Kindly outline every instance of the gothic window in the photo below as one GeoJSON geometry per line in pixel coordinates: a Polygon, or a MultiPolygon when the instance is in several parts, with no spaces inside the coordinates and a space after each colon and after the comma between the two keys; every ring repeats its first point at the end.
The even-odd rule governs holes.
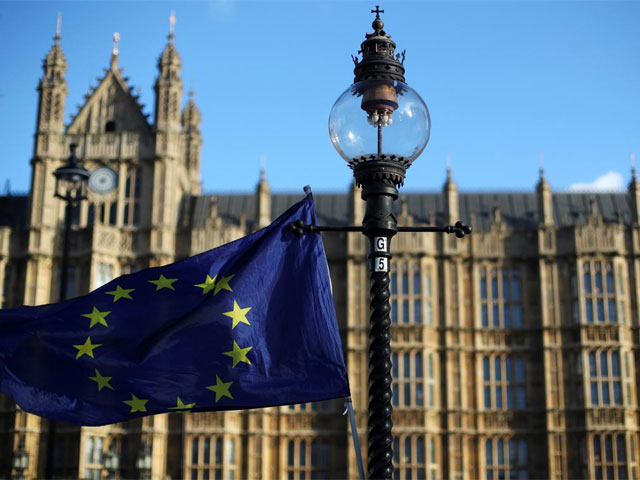
{"type": "Polygon", "coordinates": [[[623,403],[621,381],[620,355],[618,350],[613,349],[609,350],[591,350],[587,351],[589,371],[588,373],[589,377],[590,404],[594,406],[605,405],[620,405],[623,403]]]}
{"type": "Polygon", "coordinates": [[[105,132],[115,132],[116,130],[116,122],[112,120],[108,121],[107,121],[105,125],[105,132]]]}
{"type": "Polygon", "coordinates": [[[138,226],[140,221],[140,202],[142,178],[142,170],[140,167],[134,168],[128,170],[125,186],[124,225],[138,226]]]}
{"type": "Polygon", "coordinates": [[[627,464],[625,438],[624,434],[608,434],[606,435],[593,435],[592,439],[594,478],[597,480],[627,480],[627,464]]]}
{"type": "Polygon", "coordinates": [[[587,323],[617,323],[616,294],[612,262],[586,261],[583,266],[582,285],[584,297],[584,321],[587,323]]]}
{"type": "Polygon", "coordinates": [[[103,437],[95,436],[87,436],[85,439],[84,451],[85,457],[85,463],[84,480],[100,480],[102,476],[103,464],[103,445],[104,441],[103,437]]]}
{"type": "Polygon", "coordinates": [[[431,278],[431,269],[427,268],[423,272],[419,265],[409,265],[405,264],[393,265],[391,271],[391,321],[395,324],[420,324],[433,325],[433,316],[431,278]]]}
{"type": "Polygon", "coordinates": [[[517,355],[497,355],[495,356],[482,356],[482,363],[483,385],[483,403],[485,409],[522,409],[526,408],[525,371],[523,356],[517,355]]]}
{"type": "MultiPolygon", "coordinates": [[[[392,357],[393,395],[393,405],[398,406],[423,406],[425,401],[424,396],[424,385],[425,381],[424,374],[423,354],[420,350],[415,352],[393,352],[392,357]]],[[[428,372],[431,376],[428,381],[430,400],[432,403],[434,394],[433,365],[432,354],[428,354],[428,364],[431,368],[431,372],[428,372]]]]}
{"type": "Polygon", "coordinates": [[[225,439],[221,436],[205,436],[201,435],[190,439],[190,453],[187,449],[188,454],[186,458],[191,460],[187,467],[190,480],[214,480],[231,479],[235,478],[236,470],[235,440],[231,438],[225,439]]]}
{"type": "Polygon", "coordinates": [[[428,437],[428,450],[427,447],[427,442],[424,435],[399,435],[394,438],[394,444],[393,448],[395,469],[394,470],[394,479],[417,479],[424,480],[428,478],[435,480],[437,472],[435,441],[434,437],[428,437]]]}
{"type": "Polygon", "coordinates": [[[330,463],[330,442],[327,440],[317,439],[292,439],[288,441],[287,448],[287,478],[291,480],[295,479],[306,480],[316,479],[320,480],[329,479],[330,463]]]}
{"type": "Polygon", "coordinates": [[[493,268],[489,269],[482,268],[480,275],[481,325],[486,328],[523,328],[522,303],[522,292],[521,271],[517,269],[510,269],[506,268],[498,269],[493,268]]]}
{"type": "Polygon", "coordinates": [[[485,441],[485,450],[486,480],[497,480],[514,479],[525,480],[529,478],[528,454],[528,445],[526,440],[514,438],[490,438],[485,441]]]}
{"type": "Polygon", "coordinates": [[[117,221],[117,204],[114,202],[102,202],[104,203],[97,204],[96,208],[98,219],[100,222],[106,225],[116,225],[117,221]]]}

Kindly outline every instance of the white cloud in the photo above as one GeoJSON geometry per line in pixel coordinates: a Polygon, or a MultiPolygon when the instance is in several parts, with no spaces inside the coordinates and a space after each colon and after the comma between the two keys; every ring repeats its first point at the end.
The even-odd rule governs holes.
{"type": "Polygon", "coordinates": [[[570,185],[568,189],[570,191],[624,191],[625,189],[623,175],[614,171],[610,171],[598,177],[593,181],[589,183],[575,183],[570,185]]]}

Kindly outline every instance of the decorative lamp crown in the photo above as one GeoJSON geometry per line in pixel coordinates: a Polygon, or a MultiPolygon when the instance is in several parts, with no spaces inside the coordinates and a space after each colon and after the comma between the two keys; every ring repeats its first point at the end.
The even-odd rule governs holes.
{"type": "Polygon", "coordinates": [[[333,106],[329,118],[329,133],[332,142],[337,151],[353,169],[358,184],[365,184],[375,163],[384,162],[386,166],[375,175],[385,175],[394,185],[403,185],[404,172],[423,151],[429,139],[430,119],[428,108],[418,93],[405,83],[404,52],[396,54],[396,44],[384,30],[384,24],[380,18],[381,11],[377,5],[373,12],[376,16],[372,24],[374,32],[367,34],[359,52],[362,56],[361,60],[352,55],[354,63],[354,82],[338,99],[333,106]]]}
{"type": "Polygon", "coordinates": [[[361,45],[361,49],[357,52],[362,55],[362,60],[359,61],[357,57],[352,56],[355,65],[354,72],[354,83],[371,79],[387,79],[405,82],[404,74],[405,70],[403,64],[405,56],[405,50],[400,54],[395,54],[396,46],[395,42],[391,40],[391,36],[383,30],[384,24],[380,17],[380,13],[384,13],[384,10],[380,10],[378,5],[375,10],[371,10],[371,13],[376,13],[376,17],[372,23],[374,33],[366,33],[366,39],[361,45]]]}

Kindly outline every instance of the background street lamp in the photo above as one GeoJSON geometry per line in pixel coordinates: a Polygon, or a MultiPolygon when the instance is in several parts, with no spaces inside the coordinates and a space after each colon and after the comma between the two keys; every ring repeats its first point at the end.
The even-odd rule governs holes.
{"type": "MultiPolygon", "coordinates": [[[[67,290],[69,263],[69,254],[70,246],[69,237],[74,212],[82,200],[87,199],[87,187],[89,172],[79,164],[75,152],[78,145],[70,144],[70,155],[66,163],[53,172],[56,179],[55,188],[55,197],[62,199],[65,203],[63,242],[63,252],[61,265],[59,299],[60,303],[67,299],[67,290]]],[[[54,468],[54,452],[56,429],[56,423],[50,419],[47,441],[47,458],[45,470],[45,479],[53,478],[54,468]]]]}
{"type": "Polygon", "coordinates": [[[331,111],[329,119],[329,132],[333,145],[353,170],[356,183],[362,187],[362,198],[367,202],[361,231],[370,239],[371,298],[370,303],[368,457],[369,479],[393,478],[392,399],[389,269],[390,265],[390,240],[399,231],[436,231],[455,233],[460,238],[472,230],[460,222],[453,227],[423,227],[399,229],[391,206],[398,197],[398,187],[404,184],[406,170],[423,151],[429,139],[430,121],[428,109],[419,95],[405,83],[403,64],[406,52],[395,54],[396,45],[385,31],[380,15],[383,11],[376,6],[372,33],[367,33],[361,48],[362,60],[352,57],[355,64],[353,84],[338,98],[331,111]]]}
{"type": "Polygon", "coordinates": [[[28,469],[29,459],[29,455],[25,448],[24,441],[24,436],[21,436],[18,448],[14,453],[12,466],[16,473],[16,478],[20,479],[24,479],[24,472],[28,469]]]}
{"type": "Polygon", "coordinates": [[[55,191],[55,197],[59,198],[65,201],[65,221],[63,243],[63,253],[61,269],[61,281],[60,286],[59,301],[65,300],[67,296],[67,288],[69,260],[69,234],[74,211],[82,200],[87,199],[87,189],[88,179],[90,174],[87,170],[78,164],[78,160],[75,153],[77,146],[76,144],[70,144],[70,155],[66,164],[55,170],[53,174],[56,178],[55,191]]]}

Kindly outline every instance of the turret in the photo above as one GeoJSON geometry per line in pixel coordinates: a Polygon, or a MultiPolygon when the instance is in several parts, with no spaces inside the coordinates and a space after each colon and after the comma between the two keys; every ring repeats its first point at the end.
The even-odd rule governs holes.
{"type": "Polygon", "coordinates": [[[262,168],[260,174],[260,179],[256,189],[257,204],[256,217],[256,222],[258,227],[261,228],[265,227],[271,223],[271,198],[270,187],[266,179],[266,173],[264,168],[262,168]]]}
{"type": "Polygon", "coordinates": [[[65,56],[60,45],[61,16],[59,14],[57,25],[56,34],[54,38],[54,44],[46,56],[43,62],[43,76],[40,81],[38,87],[39,95],[37,125],[37,133],[62,133],[64,122],[64,114],[67,91],[67,84],[65,79],[65,75],[67,68],[67,64],[65,56]]]}
{"type": "Polygon", "coordinates": [[[459,209],[459,198],[457,186],[452,178],[452,172],[450,166],[447,169],[447,177],[443,186],[444,206],[444,216],[445,214],[444,223],[452,224],[458,221],[460,216],[459,209]]]}
{"type": "Polygon", "coordinates": [[[158,77],[155,84],[156,101],[155,106],[155,124],[156,130],[159,134],[166,133],[176,133],[180,131],[180,126],[181,114],[180,109],[182,94],[182,84],[180,76],[181,59],[175,47],[174,42],[175,15],[171,14],[170,21],[170,29],[168,37],[168,41],[158,61],[158,77]]]}
{"type": "Polygon", "coordinates": [[[538,216],[538,222],[540,226],[550,227],[554,224],[553,216],[552,195],[550,187],[546,180],[543,167],[540,167],[540,177],[536,189],[538,216]]]}
{"type": "Polygon", "coordinates": [[[194,100],[194,93],[192,89],[189,93],[189,99],[182,113],[182,131],[185,138],[184,144],[185,146],[185,163],[191,184],[191,193],[197,194],[201,191],[200,174],[200,167],[202,140],[200,129],[201,117],[200,111],[197,106],[194,100]]]}
{"type": "Polygon", "coordinates": [[[636,157],[632,156],[631,180],[628,187],[628,192],[630,197],[632,210],[632,217],[633,223],[637,225],[640,221],[640,185],[637,177],[635,165],[635,158],[636,157]]]}

